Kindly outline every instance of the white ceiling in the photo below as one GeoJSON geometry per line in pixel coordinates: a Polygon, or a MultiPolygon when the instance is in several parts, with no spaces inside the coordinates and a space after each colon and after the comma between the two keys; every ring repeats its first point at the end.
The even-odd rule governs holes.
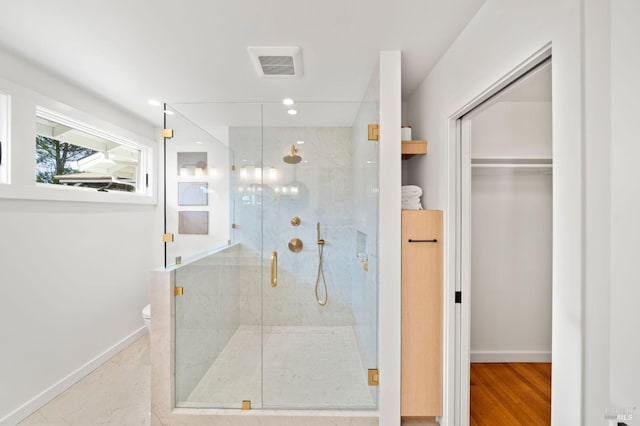
{"type": "Polygon", "coordinates": [[[90,90],[157,125],[161,125],[162,111],[147,104],[149,98],[170,102],[219,101],[278,101],[285,97],[308,101],[359,101],[363,96],[381,50],[402,50],[404,97],[413,91],[480,7],[486,0],[325,0],[313,2],[302,0],[120,0],[98,1],[74,0],[0,0],[2,12],[0,23],[0,45],[30,61],[90,90]],[[247,52],[248,46],[301,46],[304,75],[298,78],[266,78],[257,76],[247,52]]]}

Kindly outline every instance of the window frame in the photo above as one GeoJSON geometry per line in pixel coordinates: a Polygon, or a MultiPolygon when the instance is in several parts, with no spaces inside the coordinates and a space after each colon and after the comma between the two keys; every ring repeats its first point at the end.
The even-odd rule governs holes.
{"type": "Polygon", "coordinates": [[[137,205],[158,205],[158,194],[162,189],[158,161],[162,158],[161,141],[158,128],[149,123],[137,119],[124,109],[107,104],[95,97],[69,87],[61,90],[57,87],[42,93],[42,86],[28,87],[17,82],[0,77],[0,93],[7,95],[7,145],[6,155],[7,175],[5,183],[0,183],[0,200],[24,200],[137,205]],[[141,159],[140,166],[148,177],[148,186],[145,191],[136,193],[119,191],[99,192],[94,189],[61,185],[41,184],[35,182],[36,171],[36,110],[47,111],[56,117],[68,120],[85,128],[96,129],[101,132],[133,144],[141,150],[141,159]]]}

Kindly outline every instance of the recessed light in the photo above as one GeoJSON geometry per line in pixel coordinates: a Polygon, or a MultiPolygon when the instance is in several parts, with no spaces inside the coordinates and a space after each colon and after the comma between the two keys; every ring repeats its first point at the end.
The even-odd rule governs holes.
{"type": "Polygon", "coordinates": [[[195,141],[195,144],[201,145],[204,143],[201,141],[195,141]]]}
{"type": "Polygon", "coordinates": [[[290,115],[295,115],[297,114],[297,110],[293,109],[290,109],[286,112],[290,115]]]}
{"type": "Polygon", "coordinates": [[[150,99],[149,101],[148,99],[148,103],[153,106],[160,106],[162,105],[160,101],[154,99],[150,99]]]}
{"type": "Polygon", "coordinates": [[[289,106],[294,104],[294,101],[290,98],[286,98],[282,100],[283,104],[289,106]]]}
{"type": "Polygon", "coordinates": [[[169,110],[164,110],[164,113],[168,115],[174,115],[174,112],[169,110]]]}
{"type": "Polygon", "coordinates": [[[302,140],[298,140],[296,143],[301,145],[302,144],[306,143],[302,140]]]}

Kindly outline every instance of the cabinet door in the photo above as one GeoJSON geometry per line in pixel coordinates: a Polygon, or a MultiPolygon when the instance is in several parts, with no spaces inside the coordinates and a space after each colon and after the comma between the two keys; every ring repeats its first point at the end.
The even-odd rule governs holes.
{"type": "Polygon", "coordinates": [[[442,211],[422,211],[404,210],[402,214],[402,365],[401,412],[402,416],[442,416],[442,339],[443,317],[443,252],[442,211]]]}

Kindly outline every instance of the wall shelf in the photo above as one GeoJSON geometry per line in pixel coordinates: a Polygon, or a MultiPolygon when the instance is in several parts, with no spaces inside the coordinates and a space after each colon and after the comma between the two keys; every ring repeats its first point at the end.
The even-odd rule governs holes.
{"type": "Polygon", "coordinates": [[[428,143],[424,140],[413,140],[409,141],[402,141],[402,146],[401,150],[402,154],[402,160],[406,160],[411,158],[417,154],[427,154],[428,149],[427,148],[428,143]]]}

